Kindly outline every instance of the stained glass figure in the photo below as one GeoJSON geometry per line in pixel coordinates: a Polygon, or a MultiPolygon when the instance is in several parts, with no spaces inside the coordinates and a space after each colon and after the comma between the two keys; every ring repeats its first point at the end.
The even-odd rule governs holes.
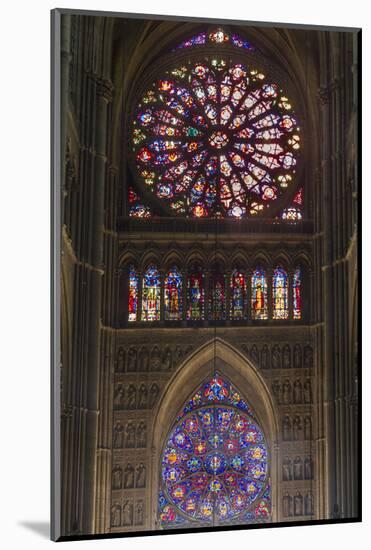
{"type": "Polygon", "coordinates": [[[143,204],[139,196],[132,187],[129,187],[128,195],[129,201],[129,216],[139,218],[149,218],[152,214],[151,209],[143,204]]]}
{"type": "Polygon", "coordinates": [[[223,273],[217,271],[212,273],[209,281],[210,285],[209,294],[209,318],[212,320],[225,320],[226,316],[225,277],[223,273]]]}
{"type": "Polygon", "coordinates": [[[300,267],[297,267],[294,272],[293,277],[293,319],[301,319],[302,312],[301,307],[302,309],[301,300],[301,271],[300,267]]]}
{"type": "Polygon", "coordinates": [[[176,49],[181,49],[203,45],[208,44],[220,45],[221,44],[229,44],[239,48],[254,51],[255,48],[246,40],[236,34],[230,34],[226,32],[221,28],[218,28],[208,33],[202,32],[182,42],[176,49]]]}
{"type": "Polygon", "coordinates": [[[162,457],[160,494],[159,501],[159,519],[164,527],[175,527],[182,524],[192,525],[192,523],[209,525],[216,521],[220,524],[231,521],[243,523],[269,521],[271,513],[269,475],[269,456],[268,447],[263,433],[252,410],[233,385],[217,373],[200,387],[186,404],[170,430],[162,457]]]}
{"type": "Polygon", "coordinates": [[[273,308],[273,319],[288,319],[288,279],[286,271],[281,268],[276,268],[274,271],[272,288],[273,308]]]}
{"type": "Polygon", "coordinates": [[[141,321],[159,321],[160,317],[161,284],[160,275],[155,265],[151,265],[144,274],[143,278],[142,295],[142,310],[141,321]]]}
{"type": "Polygon", "coordinates": [[[164,285],[165,313],[165,320],[177,321],[182,319],[182,276],[177,267],[173,267],[167,274],[165,278],[164,285]]]}
{"type": "MultiPolygon", "coordinates": [[[[132,120],[132,166],[138,185],[156,198],[166,214],[197,218],[211,217],[239,219],[271,214],[273,208],[294,185],[300,142],[300,129],[291,103],[276,82],[269,81],[260,71],[222,56],[205,59],[201,56],[199,61],[168,69],[152,88],[144,92],[132,120]]],[[[219,29],[204,37],[215,45],[234,42],[233,36],[219,29]]]]}
{"type": "Polygon", "coordinates": [[[251,277],[251,313],[252,319],[263,320],[269,319],[268,318],[267,279],[265,273],[262,269],[256,269],[253,273],[251,277]]]}
{"type": "Polygon", "coordinates": [[[246,285],[245,274],[237,269],[234,269],[231,276],[230,285],[230,314],[231,320],[241,320],[245,318],[245,307],[246,285]]]}
{"type": "Polygon", "coordinates": [[[139,280],[137,272],[134,266],[130,264],[129,271],[129,286],[128,309],[128,321],[131,322],[137,321],[138,300],[138,296],[139,280]]]}
{"type": "Polygon", "coordinates": [[[187,318],[189,320],[199,321],[204,319],[204,278],[203,274],[199,268],[194,268],[188,277],[187,284],[187,299],[188,301],[187,318]]]}

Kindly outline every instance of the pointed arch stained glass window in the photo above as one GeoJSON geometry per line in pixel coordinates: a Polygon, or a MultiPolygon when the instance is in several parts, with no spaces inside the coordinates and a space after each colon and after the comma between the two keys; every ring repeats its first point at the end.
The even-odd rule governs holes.
{"type": "Polygon", "coordinates": [[[234,269],[231,276],[230,287],[231,302],[230,305],[230,312],[231,320],[241,320],[245,318],[245,307],[246,285],[245,274],[237,269],[234,269]]]}
{"type": "Polygon", "coordinates": [[[294,272],[293,279],[293,319],[301,319],[302,312],[301,311],[301,271],[300,267],[297,267],[294,272]]]}
{"type": "Polygon", "coordinates": [[[272,288],[273,296],[273,319],[288,319],[288,277],[286,271],[281,268],[276,268],[274,271],[272,288]]]}
{"type": "Polygon", "coordinates": [[[165,313],[165,319],[171,321],[182,320],[182,275],[177,268],[178,267],[173,267],[167,274],[165,278],[164,285],[165,313]]]}
{"type": "Polygon", "coordinates": [[[161,282],[160,275],[156,266],[152,265],[148,267],[143,277],[142,296],[142,310],[141,321],[160,321],[160,310],[161,288],[161,282]]]}
{"type": "Polygon", "coordinates": [[[269,477],[269,453],[266,440],[253,411],[234,386],[217,373],[199,388],[185,405],[170,430],[162,456],[161,469],[161,484],[159,496],[159,520],[164,527],[175,527],[186,524],[211,524],[216,521],[220,524],[231,521],[245,523],[269,520],[271,511],[269,477]]]}
{"type": "Polygon", "coordinates": [[[188,277],[187,284],[187,297],[188,301],[187,318],[188,320],[199,321],[204,319],[204,277],[202,271],[198,268],[194,268],[191,272],[188,277]]]}
{"type": "Polygon", "coordinates": [[[134,266],[130,264],[129,271],[129,285],[128,308],[128,318],[129,322],[137,321],[138,301],[138,293],[139,281],[137,272],[134,266]]]}
{"type": "Polygon", "coordinates": [[[260,269],[256,269],[253,273],[251,277],[251,313],[252,319],[259,320],[264,320],[268,319],[268,303],[267,280],[266,275],[264,270],[260,269]]]}
{"type": "Polygon", "coordinates": [[[209,318],[212,320],[225,320],[226,316],[226,310],[225,283],[225,275],[222,273],[217,271],[212,273],[210,279],[209,302],[209,318]]]}

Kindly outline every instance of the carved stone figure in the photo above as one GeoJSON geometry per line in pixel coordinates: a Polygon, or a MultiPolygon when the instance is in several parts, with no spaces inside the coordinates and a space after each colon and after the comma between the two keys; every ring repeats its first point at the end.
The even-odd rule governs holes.
{"type": "Polygon", "coordinates": [[[150,388],[150,392],[149,403],[150,407],[151,407],[155,404],[157,397],[159,393],[159,388],[157,384],[155,383],[153,383],[150,388]]]}
{"type": "Polygon", "coordinates": [[[125,502],[123,506],[122,513],[123,525],[126,526],[131,526],[133,522],[133,505],[131,501],[127,500],[125,502]]]}
{"type": "Polygon", "coordinates": [[[293,392],[294,398],[293,400],[295,404],[301,404],[302,402],[302,385],[300,380],[298,378],[294,383],[294,390],[293,392]]]}
{"type": "Polygon", "coordinates": [[[124,427],[120,421],[116,421],[114,428],[113,441],[113,447],[116,448],[121,448],[123,447],[124,433],[124,427]]]}
{"type": "Polygon", "coordinates": [[[141,409],[145,409],[147,406],[148,396],[148,392],[147,388],[145,384],[141,384],[138,395],[138,408],[141,409]]]}
{"type": "Polygon", "coordinates": [[[308,416],[306,416],[304,420],[304,439],[307,440],[311,440],[312,438],[312,422],[310,417],[308,416]]]}
{"type": "Polygon", "coordinates": [[[292,400],[292,389],[289,380],[285,380],[284,384],[283,382],[282,393],[282,400],[284,404],[290,404],[292,400]]]}
{"type": "Polygon", "coordinates": [[[143,347],[140,351],[139,358],[139,370],[142,372],[147,372],[149,367],[149,353],[147,348],[143,347]]]}
{"type": "Polygon", "coordinates": [[[119,527],[121,524],[121,509],[120,504],[116,503],[112,505],[111,510],[111,526],[114,527],[119,527]]]}
{"type": "Polygon", "coordinates": [[[127,391],[127,408],[131,410],[136,408],[136,395],[137,391],[135,386],[132,384],[131,383],[127,391]]]}
{"type": "Polygon", "coordinates": [[[304,349],[304,367],[307,368],[312,368],[313,364],[313,351],[311,346],[307,345],[304,349]]]}
{"type": "Polygon", "coordinates": [[[282,465],[282,475],[283,481],[288,481],[292,480],[292,463],[288,456],[284,458],[282,465]]]}
{"type": "Polygon", "coordinates": [[[174,353],[174,361],[175,365],[179,365],[177,364],[182,360],[183,354],[181,347],[179,346],[180,345],[176,346],[174,353]]]}
{"type": "Polygon", "coordinates": [[[269,354],[269,350],[267,345],[265,344],[262,349],[261,352],[261,368],[264,369],[268,369],[270,365],[269,362],[270,364],[269,358],[270,360],[269,354]]]}
{"type": "Polygon", "coordinates": [[[126,429],[126,448],[134,448],[135,446],[135,427],[133,422],[129,421],[127,424],[126,429]]]}
{"type": "Polygon", "coordinates": [[[117,353],[117,358],[115,364],[115,368],[116,372],[120,373],[124,372],[125,366],[125,352],[124,348],[120,347],[117,353]]]}
{"type": "Polygon", "coordinates": [[[282,364],[283,368],[291,368],[291,350],[289,345],[287,344],[286,344],[283,349],[283,359],[282,364]]]}
{"type": "Polygon", "coordinates": [[[137,429],[137,447],[140,448],[145,448],[146,446],[146,425],[144,421],[142,421],[138,424],[137,429]]]}
{"type": "Polygon", "coordinates": [[[135,348],[131,346],[128,352],[128,356],[127,371],[130,372],[134,372],[136,371],[137,363],[137,352],[135,348]]]}
{"type": "Polygon", "coordinates": [[[293,466],[293,476],[294,480],[302,480],[303,478],[303,467],[302,458],[301,460],[300,456],[296,456],[293,466]]]}
{"type": "Polygon", "coordinates": [[[132,464],[128,463],[125,468],[124,473],[124,488],[126,489],[130,489],[134,487],[134,468],[132,464]]]}
{"type": "Polygon", "coordinates": [[[122,488],[122,468],[118,465],[117,465],[113,468],[112,475],[112,488],[116,490],[122,488]]]}
{"type": "Polygon", "coordinates": [[[258,350],[256,345],[251,346],[250,355],[252,361],[255,366],[259,366],[259,357],[258,350]]]}
{"type": "Polygon", "coordinates": [[[125,400],[125,392],[124,388],[122,384],[118,384],[115,389],[114,396],[114,408],[116,409],[120,409],[124,408],[125,400]]]}
{"type": "Polygon", "coordinates": [[[151,356],[151,370],[154,371],[160,371],[161,369],[161,356],[160,349],[156,346],[152,349],[151,356]]]}
{"type": "Polygon", "coordinates": [[[171,350],[170,348],[166,348],[165,352],[164,350],[162,365],[162,370],[166,371],[170,371],[172,368],[172,355],[171,350]]]}
{"type": "Polygon", "coordinates": [[[139,500],[136,505],[136,511],[135,524],[138,525],[143,525],[144,517],[144,505],[142,500],[139,500]]]}
{"type": "Polygon", "coordinates": [[[284,517],[290,517],[293,515],[292,512],[292,498],[289,494],[287,491],[283,497],[283,513],[284,517]]]}
{"type": "Polygon", "coordinates": [[[277,345],[275,345],[272,350],[272,368],[281,368],[281,358],[280,347],[277,345]]]}
{"type": "Polygon", "coordinates": [[[312,391],[311,382],[310,378],[307,378],[304,384],[304,402],[305,404],[309,404],[312,403],[312,391]]]}
{"type": "Polygon", "coordinates": [[[302,439],[302,425],[301,418],[298,416],[296,416],[293,421],[293,440],[296,441],[302,439]]]}
{"type": "Polygon", "coordinates": [[[314,513],[313,499],[313,495],[311,491],[308,491],[306,495],[305,496],[304,506],[305,510],[304,509],[305,515],[313,515],[314,513]]]}
{"type": "Polygon", "coordinates": [[[297,516],[302,516],[303,514],[303,498],[302,494],[298,491],[297,491],[294,497],[294,515],[297,516]]]}
{"type": "Polygon", "coordinates": [[[294,368],[301,368],[302,366],[302,352],[301,347],[299,344],[295,344],[294,349],[294,368]]]}
{"type": "Polygon", "coordinates": [[[137,466],[136,471],[136,482],[135,486],[138,488],[144,488],[146,484],[146,469],[145,464],[141,463],[137,466]]]}
{"type": "Polygon", "coordinates": [[[283,420],[283,440],[286,441],[290,441],[292,438],[291,426],[291,422],[290,417],[286,415],[283,420]]]}
{"type": "Polygon", "coordinates": [[[279,380],[276,379],[272,384],[272,389],[275,396],[278,404],[281,404],[282,401],[281,390],[282,389],[279,380]]]}
{"type": "Polygon", "coordinates": [[[307,456],[304,461],[304,477],[306,480],[310,480],[313,479],[313,465],[312,458],[309,456],[307,456]]]}

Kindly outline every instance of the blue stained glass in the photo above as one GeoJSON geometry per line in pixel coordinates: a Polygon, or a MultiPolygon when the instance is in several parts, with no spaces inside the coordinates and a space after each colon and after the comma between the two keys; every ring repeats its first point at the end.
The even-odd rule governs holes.
{"type": "Polygon", "coordinates": [[[288,319],[288,279],[286,271],[281,268],[274,269],[272,290],[273,294],[273,319],[288,319]]]}

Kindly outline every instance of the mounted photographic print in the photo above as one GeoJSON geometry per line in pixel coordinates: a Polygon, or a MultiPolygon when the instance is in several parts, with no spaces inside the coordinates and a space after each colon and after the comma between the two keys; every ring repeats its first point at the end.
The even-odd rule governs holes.
{"type": "Polygon", "coordinates": [[[358,294],[360,171],[359,167],[360,29],[322,27],[56,9],[52,13],[52,250],[53,254],[52,409],[52,539],[58,540],[326,523],[360,520],[360,458],[358,294]]]}

